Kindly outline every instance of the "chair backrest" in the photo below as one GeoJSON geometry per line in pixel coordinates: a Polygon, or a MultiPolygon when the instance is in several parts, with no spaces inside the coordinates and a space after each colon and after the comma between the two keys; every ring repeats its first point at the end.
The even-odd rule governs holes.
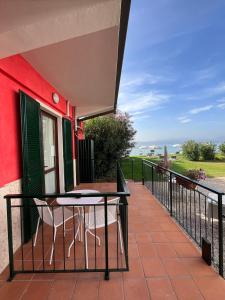
{"type": "MultiPolygon", "coordinates": [[[[105,212],[104,203],[101,204],[103,205],[97,206],[90,206],[89,211],[86,215],[88,219],[89,220],[85,220],[86,223],[90,225],[88,226],[91,228],[95,228],[103,227],[105,224],[105,212]]],[[[111,200],[107,201],[107,204],[108,224],[111,224],[117,221],[117,209],[120,198],[119,197],[111,200]]]]}
{"type": "Polygon", "coordinates": [[[36,198],[33,198],[34,201],[37,206],[38,212],[40,217],[43,221],[44,222],[51,226],[54,226],[54,222],[51,209],[50,208],[47,202],[36,198]]]}

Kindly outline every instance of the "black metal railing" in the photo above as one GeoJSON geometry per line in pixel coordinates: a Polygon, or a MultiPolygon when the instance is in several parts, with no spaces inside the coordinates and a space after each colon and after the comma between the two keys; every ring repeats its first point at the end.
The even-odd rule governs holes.
{"type": "Polygon", "coordinates": [[[4,197],[7,203],[9,262],[9,281],[18,273],[87,272],[104,272],[105,279],[109,279],[109,272],[128,271],[128,205],[127,198],[130,194],[120,167],[118,163],[117,172],[117,191],[105,193],[98,192],[90,193],[80,193],[48,194],[11,194],[4,197]],[[33,227],[31,238],[27,243],[24,243],[24,202],[29,201],[30,205],[25,207],[29,210],[31,228],[33,227]],[[14,241],[20,239],[20,246],[14,254],[14,241]],[[102,198],[102,201],[95,203],[91,202],[95,197],[102,198]],[[67,199],[71,198],[79,202],[69,204],[67,199]],[[62,198],[65,203],[60,205],[56,201],[62,198]],[[84,199],[89,202],[81,203],[80,198],[84,199]],[[17,221],[17,229],[14,233],[15,226],[14,225],[17,221]],[[20,199],[24,199],[22,205],[20,199]]]}
{"type": "Polygon", "coordinates": [[[121,167],[123,171],[125,178],[130,179],[134,181],[140,181],[140,179],[142,176],[142,166],[141,159],[129,158],[123,158],[120,162],[121,167]]]}
{"type": "Polygon", "coordinates": [[[213,263],[218,270],[220,275],[223,276],[224,264],[224,233],[225,203],[223,203],[223,197],[224,193],[193,180],[171,170],[166,169],[148,160],[142,159],[142,182],[152,193],[167,209],[170,213],[196,243],[200,247],[202,247],[203,258],[210,264],[213,263]]]}

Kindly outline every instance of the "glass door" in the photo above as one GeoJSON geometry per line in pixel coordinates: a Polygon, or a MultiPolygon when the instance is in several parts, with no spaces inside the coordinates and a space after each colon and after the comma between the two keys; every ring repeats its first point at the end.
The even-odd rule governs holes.
{"type": "Polygon", "coordinates": [[[41,113],[42,125],[43,146],[44,164],[44,174],[45,180],[44,178],[45,188],[45,193],[55,193],[59,191],[58,186],[58,162],[57,139],[57,119],[54,117],[42,111],[41,113]]]}

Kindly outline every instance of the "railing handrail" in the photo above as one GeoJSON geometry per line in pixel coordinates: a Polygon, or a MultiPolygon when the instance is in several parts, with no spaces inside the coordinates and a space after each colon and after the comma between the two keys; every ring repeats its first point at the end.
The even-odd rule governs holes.
{"type": "MultiPolygon", "coordinates": [[[[91,207],[89,206],[93,207],[104,206],[104,202],[98,202],[100,203],[89,204],[91,203],[85,204],[86,203],[72,204],[59,204],[55,203],[52,205],[53,204],[48,204],[49,208],[50,206],[59,207],[91,207]]],[[[107,206],[116,206],[118,207],[129,204],[127,203],[121,203],[117,202],[119,203],[107,203],[107,206]]],[[[46,207],[46,205],[44,204],[30,204],[30,207],[46,207]]],[[[12,204],[11,207],[18,207],[16,208],[24,207],[24,205],[22,204],[12,204]]],[[[40,200],[44,202],[46,201],[39,199],[40,200]]]]}
{"type": "Polygon", "coordinates": [[[121,166],[119,162],[117,162],[117,169],[120,174],[121,178],[122,188],[123,186],[123,192],[116,192],[119,193],[124,193],[124,194],[120,196],[130,196],[130,193],[127,185],[126,182],[121,166]]]}
{"type": "Polygon", "coordinates": [[[151,164],[150,165],[161,169],[171,173],[174,175],[184,179],[197,185],[213,193],[220,195],[225,195],[225,193],[216,189],[211,188],[197,181],[187,177],[174,171],[170,169],[165,168],[155,163],[145,159],[143,159],[141,160],[147,164],[151,164]]]}
{"type": "Polygon", "coordinates": [[[130,193],[128,192],[114,192],[98,193],[94,192],[96,193],[63,193],[45,194],[8,194],[4,196],[5,199],[9,199],[9,198],[13,199],[18,198],[25,198],[23,199],[30,198],[41,198],[39,199],[46,198],[72,198],[91,197],[102,197],[107,196],[105,197],[122,196],[130,196],[130,193]]]}

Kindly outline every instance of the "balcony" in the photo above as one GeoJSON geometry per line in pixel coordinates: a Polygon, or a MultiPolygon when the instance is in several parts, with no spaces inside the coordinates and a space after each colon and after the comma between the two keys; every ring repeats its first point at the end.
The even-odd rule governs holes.
{"type": "MultiPolygon", "coordinates": [[[[140,183],[129,182],[128,185],[131,195],[128,201],[129,231],[128,237],[129,243],[128,251],[129,261],[129,272],[116,272],[110,274],[110,280],[106,282],[100,272],[71,273],[66,272],[58,273],[39,273],[17,274],[11,282],[6,281],[9,275],[6,269],[1,276],[0,289],[0,299],[106,299],[129,299],[224,299],[225,291],[225,282],[212,267],[208,266],[202,259],[200,250],[177,223],[171,218],[169,213],[154,196],[150,193],[148,189],[140,183]]],[[[115,190],[116,185],[112,183],[96,183],[92,184],[82,184],[78,187],[98,190],[103,193],[115,190]]],[[[109,230],[109,242],[115,242],[115,236],[113,236],[113,226],[109,230]]],[[[24,256],[29,264],[30,251],[25,249],[24,256]]],[[[111,262],[115,263],[115,259],[109,255],[111,262]]],[[[94,244],[90,237],[90,243],[94,244]]],[[[101,245],[102,251],[105,247],[101,245]]],[[[63,235],[61,231],[61,239],[63,235]]],[[[37,255],[41,255],[40,251],[37,255]]]]}

